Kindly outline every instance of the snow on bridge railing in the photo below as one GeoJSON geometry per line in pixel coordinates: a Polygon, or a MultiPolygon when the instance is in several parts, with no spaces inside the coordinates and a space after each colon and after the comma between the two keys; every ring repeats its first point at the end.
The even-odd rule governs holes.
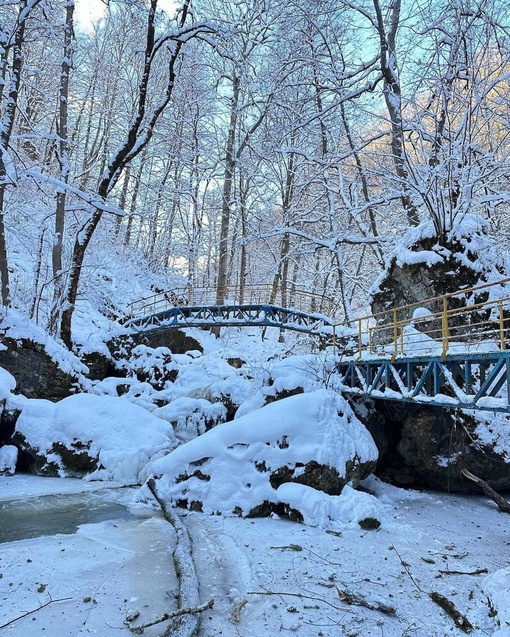
{"type": "Polygon", "coordinates": [[[389,356],[393,359],[402,355],[408,356],[439,355],[444,359],[447,355],[464,351],[483,351],[506,350],[510,337],[510,298],[508,294],[510,277],[498,281],[460,290],[455,292],[358,318],[348,323],[334,324],[333,329],[333,340],[335,350],[348,341],[357,341],[357,356],[389,356]]]}
{"type": "MultiPolygon", "coordinates": [[[[289,287],[285,292],[279,289],[276,293],[271,285],[259,285],[255,286],[246,286],[241,289],[235,286],[225,288],[224,301],[223,305],[268,305],[297,310],[308,313],[325,315],[329,317],[334,317],[337,311],[337,303],[331,298],[323,294],[317,294],[295,287],[289,287]]],[[[208,287],[193,287],[187,286],[164,291],[159,291],[152,295],[133,302],[129,306],[130,317],[139,317],[162,312],[173,307],[216,307],[216,289],[208,287]]]]}

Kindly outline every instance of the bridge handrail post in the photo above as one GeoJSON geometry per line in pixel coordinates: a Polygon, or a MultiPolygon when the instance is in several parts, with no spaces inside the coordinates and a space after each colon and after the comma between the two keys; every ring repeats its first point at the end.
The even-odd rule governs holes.
{"type": "Polygon", "coordinates": [[[398,321],[397,323],[398,315],[398,311],[397,309],[393,309],[393,329],[394,349],[394,353],[393,358],[397,357],[398,351],[398,321]]]}
{"type": "Polygon", "coordinates": [[[441,358],[445,360],[449,346],[449,341],[448,310],[448,296],[444,296],[443,299],[442,322],[442,351],[441,358]]]}
{"type": "Polygon", "coordinates": [[[503,303],[501,299],[498,301],[499,311],[499,331],[500,345],[500,349],[502,350],[506,349],[504,329],[504,324],[503,303]]]}
{"type": "Polygon", "coordinates": [[[362,353],[362,324],[361,319],[358,319],[358,347],[359,359],[361,359],[362,353]]]}

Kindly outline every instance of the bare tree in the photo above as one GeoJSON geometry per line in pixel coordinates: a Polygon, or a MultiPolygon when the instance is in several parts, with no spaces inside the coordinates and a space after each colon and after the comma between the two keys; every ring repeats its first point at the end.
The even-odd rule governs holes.
{"type": "MultiPolygon", "coordinates": [[[[60,171],[59,178],[64,184],[68,183],[70,172],[70,154],[68,134],[68,108],[70,77],[71,70],[73,66],[74,42],[74,0],[66,0],[66,14],[64,32],[64,46],[60,77],[57,132],[58,141],[56,153],[60,171]]],[[[62,188],[57,190],[55,218],[55,233],[52,254],[52,268],[54,288],[53,299],[53,304],[50,315],[49,330],[54,333],[59,322],[59,315],[63,306],[64,278],[62,256],[67,190],[62,188]]]]}
{"type": "MultiPolygon", "coordinates": [[[[189,13],[191,0],[186,0],[181,9],[178,27],[176,31],[156,37],[156,18],[157,0],[151,0],[147,18],[147,32],[142,73],[137,92],[137,107],[124,138],[109,160],[99,182],[97,192],[100,198],[105,200],[117,182],[124,168],[129,165],[151,140],[155,126],[171,98],[178,73],[178,62],[181,50],[186,41],[201,34],[211,33],[211,27],[206,23],[186,25],[189,13]],[[168,74],[164,94],[157,100],[149,101],[149,92],[155,58],[160,51],[164,51],[169,46],[168,74]]],[[[74,242],[65,307],[62,313],[60,335],[63,341],[71,347],[71,323],[76,301],[83,262],[88,245],[103,215],[103,210],[98,208],[87,221],[74,242]]]]}
{"type": "Polygon", "coordinates": [[[3,98],[3,85],[8,86],[5,98],[5,105],[0,122],[0,262],[1,300],[3,305],[9,305],[10,301],[8,256],[7,249],[4,213],[4,201],[6,188],[16,182],[16,173],[13,160],[10,151],[10,144],[15,122],[20,87],[23,67],[23,47],[25,43],[25,34],[27,23],[42,0],[20,0],[18,7],[18,13],[14,23],[12,32],[4,31],[0,32],[0,67],[2,71],[2,77],[0,98],[3,98]]]}

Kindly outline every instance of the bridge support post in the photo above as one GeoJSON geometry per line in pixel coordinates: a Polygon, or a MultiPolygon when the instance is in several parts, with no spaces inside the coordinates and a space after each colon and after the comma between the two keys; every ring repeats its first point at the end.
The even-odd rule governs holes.
{"type": "Polygon", "coordinates": [[[499,308],[499,332],[500,346],[501,350],[505,350],[505,341],[504,326],[504,322],[503,305],[502,300],[499,300],[498,304],[499,308]]]}
{"type": "Polygon", "coordinates": [[[449,346],[448,321],[448,308],[447,301],[448,297],[446,295],[443,299],[442,324],[442,351],[441,358],[445,360],[449,346]]]}

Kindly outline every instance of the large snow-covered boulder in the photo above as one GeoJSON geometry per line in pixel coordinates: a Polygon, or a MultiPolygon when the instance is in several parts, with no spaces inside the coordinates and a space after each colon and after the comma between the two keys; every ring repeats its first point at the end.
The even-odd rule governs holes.
{"type": "Polygon", "coordinates": [[[339,495],[348,482],[355,484],[373,470],[377,457],[377,449],[369,433],[355,416],[342,396],[330,390],[323,389],[290,397],[251,412],[231,422],[218,425],[213,429],[181,446],[152,465],[159,494],[170,504],[210,513],[238,514],[243,516],[266,515],[281,508],[284,503],[278,493],[278,489],[283,483],[293,482],[305,485],[332,495],[339,495]]]}
{"type": "MultiPolygon", "coordinates": [[[[489,227],[487,221],[477,215],[465,215],[444,237],[438,237],[431,221],[426,221],[416,227],[410,228],[394,250],[388,261],[386,268],[374,285],[371,291],[372,312],[377,313],[412,304],[486,283],[495,282],[506,276],[505,265],[497,252],[493,250],[491,240],[488,235],[489,227]]],[[[490,294],[505,296],[505,290],[496,288],[476,293],[467,293],[464,300],[474,302],[486,301],[490,294]]],[[[442,306],[440,301],[427,308],[433,311],[440,311],[442,306]]],[[[381,318],[381,322],[392,322],[392,313],[381,318]]],[[[451,307],[455,307],[455,298],[451,302],[451,307]]],[[[407,318],[411,319],[412,308],[407,318]]]]}
{"type": "Polygon", "coordinates": [[[39,399],[29,400],[18,418],[14,438],[15,443],[33,458],[33,471],[43,475],[64,475],[86,476],[90,479],[111,480],[125,484],[139,484],[144,481],[149,473],[148,463],[156,457],[173,449],[177,443],[171,426],[166,422],[154,416],[141,407],[119,398],[86,394],[72,395],[57,403],[39,399]]]}

